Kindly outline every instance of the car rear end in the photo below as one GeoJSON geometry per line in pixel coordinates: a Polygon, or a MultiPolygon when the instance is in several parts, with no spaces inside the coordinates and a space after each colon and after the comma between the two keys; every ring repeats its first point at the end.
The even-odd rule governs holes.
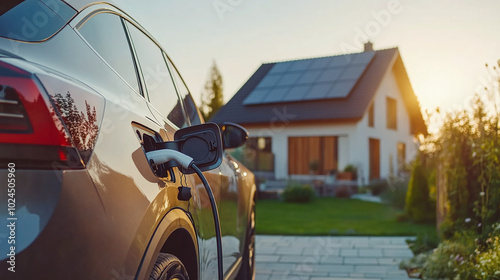
{"type": "Polygon", "coordinates": [[[94,279],[104,275],[112,275],[108,268],[103,268],[102,259],[95,257],[96,246],[105,247],[107,241],[98,236],[99,228],[106,226],[104,209],[94,185],[85,167],[92,154],[93,149],[98,136],[100,123],[104,108],[104,99],[89,89],[38,69],[26,62],[15,58],[0,57],[0,180],[2,187],[0,191],[0,221],[5,224],[0,229],[0,257],[2,261],[0,273],[2,279],[24,279],[41,275],[49,279],[94,279]],[[71,92],[60,93],[56,89],[63,84],[65,89],[72,88],[71,92]],[[81,104],[84,98],[85,106],[81,104]]]}
{"type": "Polygon", "coordinates": [[[59,279],[121,279],[124,273],[120,269],[123,259],[115,256],[110,252],[96,257],[97,248],[106,248],[110,241],[99,235],[100,230],[109,226],[105,210],[95,186],[86,168],[98,138],[105,105],[104,98],[84,84],[56,72],[26,61],[15,52],[20,44],[42,44],[66,25],[76,12],[62,1],[32,1],[4,3],[0,12],[0,58],[0,256],[0,279],[28,279],[32,278],[59,279]]]}

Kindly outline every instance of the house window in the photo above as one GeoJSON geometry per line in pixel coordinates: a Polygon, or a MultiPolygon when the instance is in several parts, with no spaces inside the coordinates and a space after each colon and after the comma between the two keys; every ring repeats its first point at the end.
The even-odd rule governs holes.
{"type": "Polygon", "coordinates": [[[374,127],[374,103],[372,103],[369,108],[368,113],[368,123],[369,127],[374,127]]]}
{"type": "Polygon", "coordinates": [[[395,99],[387,97],[386,99],[387,115],[387,128],[390,129],[396,130],[397,128],[397,104],[395,99]]]}
{"type": "Polygon", "coordinates": [[[288,174],[300,175],[317,174],[324,175],[329,173],[330,171],[338,169],[338,137],[334,136],[326,136],[322,137],[288,137],[288,174]]]}
{"type": "Polygon", "coordinates": [[[400,172],[404,171],[405,166],[406,162],[406,144],[401,142],[397,144],[397,156],[398,168],[398,172],[400,172]]]}

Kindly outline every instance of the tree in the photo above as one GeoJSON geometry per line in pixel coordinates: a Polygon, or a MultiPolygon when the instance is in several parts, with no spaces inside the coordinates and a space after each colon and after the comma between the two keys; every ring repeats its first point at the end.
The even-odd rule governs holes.
{"type": "Polygon", "coordinates": [[[206,121],[210,120],[219,110],[223,105],[223,80],[219,70],[216,65],[215,60],[210,70],[209,77],[205,85],[205,91],[202,95],[201,106],[201,110],[202,114],[206,121]]]}
{"type": "Polygon", "coordinates": [[[415,222],[420,223],[433,221],[435,218],[435,209],[432,204],[430,200],[429,193],[429,188],[426,175],[425,168],[422,163],[420,158],[417,158],[414,163],[414,164],[408,187],[405,210],[409,218],[415,222]]]}

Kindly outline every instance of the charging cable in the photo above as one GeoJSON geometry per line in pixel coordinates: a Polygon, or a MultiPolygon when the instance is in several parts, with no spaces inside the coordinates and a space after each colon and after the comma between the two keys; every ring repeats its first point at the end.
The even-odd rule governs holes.
{"type": "Polygon", "coordinates": [[[165,163],[173,160],[177,162],[177,166],[181,166],[186,169],[190,169],[194,171],[198,176],[202,182],[207,193],[211,204],[212,212],[214,220],[216,237],[217,254],[218,264],[218,279],[223,280],[223,265],[222,246],[221,233],[218,210],[216,205],[214,196],[209,184],[205,177],[201,171],[193,162],[193,158],[190,157],[178,151],[170,149],[163,149],[147,152],[146,155],[149,163],[153,165],[157,165],[165,163]]]}
{"type": "Polygon", "coordinates": [[[220,227],[218,211],[213,194],[209,185],[205,177],[202,173],[200,169],[194,164],[192,164],[192,168],[201,180],[208,194],[211,205],[215,225],[216,241],[217,248],[218,266],[218,270],[219,280],[223,280],[223,265],[222,250],[221,231],[220,227]]]}

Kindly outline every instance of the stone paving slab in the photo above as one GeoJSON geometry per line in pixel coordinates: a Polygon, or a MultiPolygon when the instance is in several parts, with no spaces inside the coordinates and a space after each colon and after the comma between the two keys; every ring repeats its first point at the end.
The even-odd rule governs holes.
{"type": "Polygon", "coordinates": [[[257,235],[256,240],[256,280],[354,280],[358,279],[381,280],[400,280],[409,279],[405,271],[398,269],[401,260],[411,258],[413,254],[406,244],[407,237],[312,237],[290,236],[269,236],[257,235]]]}

